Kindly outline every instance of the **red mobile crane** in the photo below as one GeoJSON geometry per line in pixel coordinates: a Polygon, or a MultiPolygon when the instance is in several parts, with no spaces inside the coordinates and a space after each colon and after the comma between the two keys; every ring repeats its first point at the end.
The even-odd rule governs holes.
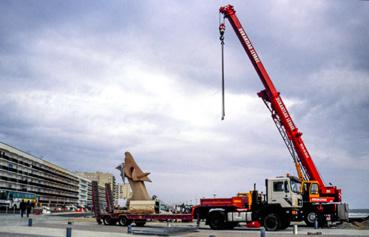
{"type": "Polygon", "coordinates": [[[242,45],[265,88],[265,89],[257,93],[270,111],[276,126],[294,161],[299,178],[302,183],[302,192],[304,199],[304,205],[303,209],[305,214],[305,222],[309,225],[313,225],[316,218],[324,223],[327,220],[335,221],[339,220],[348,219],[348,205],[341,202],[341,190],[334,186],[326,186],[323,181],[302,139],[302,134],[295,125],[279,93],[272,82],[257,53],[235,13],[233,5],[227,5],[220,8],[220,12],[223,16],[223,22],[221,22],[219,28],[221,36],[220,38],[223,43],[225,27],[224,18],[228,19],[242,45]]]}

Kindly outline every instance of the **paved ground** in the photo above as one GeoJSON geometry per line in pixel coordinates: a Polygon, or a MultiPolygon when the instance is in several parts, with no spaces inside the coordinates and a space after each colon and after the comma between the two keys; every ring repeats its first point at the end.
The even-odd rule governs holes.
{"type": "MultiPolygon", "coordinates": [[[[45,237],[62,237],[66,236],[66,229],[68,220],[73,222],[73,227],[72,236],[85,237],[113,237],[117,236],[124,237],[132,237],[132,235],[127,234],[127,227],[98,225],[92,218],[77,218],[54,216],[33,216],[33,227],[27,227],[28,221],[26,218],[21,219],[18,215],[0,215],[0,237],[34,237],[38,236],[45,237]]],[[[218,237],[253,237],[260,236],[259,230],[252,230],[240,227],[236,228],[235,230],[221,231],[213,231],[206,227],[201,225],[198,232],[184,233],[178,234],[174,236],[197,237],[208,237],[211,235],[218,237]]],[[[321,232],[323,236],[337,237],[340,236],[369,236],[369,230],[341,229],[314,229],[300,226],[298,231],[300,236],[311,236],[312,233],[321,232]]],[[[165,223],[148,223],[146,228],[139,228],[133,227],[134,230],[152,230],[156,231],[161,230],[168,225],[165,223]]],[[[265,236],[274,236],[279,237],[288,236],[292,236],[292,227],[289,227],[287,230],[275,232],[267,232],[265,236]]],[[[173,223],[172,226],[189,226],[189,224],[173,223]]],[[[193,228],[194,225],[190,224],[193,228]]]]}

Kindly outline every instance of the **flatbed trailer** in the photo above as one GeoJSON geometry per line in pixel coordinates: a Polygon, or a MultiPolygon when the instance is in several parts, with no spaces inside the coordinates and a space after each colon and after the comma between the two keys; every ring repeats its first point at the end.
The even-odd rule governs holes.
{"type": "Polygon", "coordinates": [[[174,221],[187,222],[192,222],[193,218],[191,214],[140,214],[120,213],[104,213],[106,214],[101,214],[98,216],[96,216],[96,219],[99,224],[103,223],[106,225],[114,225],[118,224],[122,226],[126,226],[135,223],[136,226],[143,226],[145,225],[147,221],[155,221],[170,222],[174,221]]]}
{"type": "Polygon", "coordinates": [[[96,220],[98,224],[110,225],[114,225],[118,224],[124,226],[129,225],[133,223],[137,226],[144,226],[147,221],[165,221],[169,222],[174,221],[188,222],[192,222],[193,218],[191,214],[187,214],[181,213],[180,214],[164,213],[157,212],[157,213],[148,212],[147,210],[136,210],[134,211],[115,209],[112,206],[112,196],[110,191],[110,187],[106,187],[105,193],[106,197],[107,204],[106,208],[102,209],[101,206],[99,193],[97,181],[92,181],[92,207],[96,220]]]}

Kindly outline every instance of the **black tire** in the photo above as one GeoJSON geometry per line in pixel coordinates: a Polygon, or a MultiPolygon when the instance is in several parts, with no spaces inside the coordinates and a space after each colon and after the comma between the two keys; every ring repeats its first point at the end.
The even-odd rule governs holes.
{"type": "Polygon", "coordinates": [[[313,211],[310,211],[306,212],[306,213],[304,217],[304,220],[307,226],[312,227],[314,227],[315,221],[315,220],[317,217],[316,213],[313,211]]]}
{"type": "Polygon", "coordinates": [[[226,225],[225,215],[224,212],[220,211],[213,211],[215,212],[211,212],[208,217],[208,222],[211,229],[216,230],[225,229],[226,225]]]}
{"type": "Polygon", "coordinates": [[[133,222],[130,220],[125,216],[121,216],[119,219],[119,225],[123,226],[127,226],[133,222]]]}
{"type": "Polygon", "coordinates": [[[146,224],[146,220],[137,220],[136,219],[135,224],[137,227],[142,227],[146,224]]]}
{"type": "Polygon", "coordinates": [[[280,225],[279,229],[283,230],[289,227],[291,222],[289,218],[285,217],[284,217],[280,219],[280,225]]]}
{"type": "Polygon", "coordinates": [[[117,222],[110,217],[111,216],[107,216],[103,218],[103,221],[104,225],[115,225],[116,223],[117,222]]]}
{"type": "Polygon", "coordinates": [[[263,222],[264,226],[264,228],[268,231],[274,231],[278,230],[278,229],[281,225],[281,221],[278,215],[273,213],[269,214],[265,217],[263,222]]]}
{"type": "Polygon", "coordinates": [[[109,225],[110,221],[110,218],[111,217],[107,216],[103,218],[103,221],[104,225],[109,225]]]}
{"type": "Polygon", "coordinates": [[[237,222],[228,222],[227,224],[226,222],[225,229],[231,230],[238,226],[239,223],[237,222]]]}

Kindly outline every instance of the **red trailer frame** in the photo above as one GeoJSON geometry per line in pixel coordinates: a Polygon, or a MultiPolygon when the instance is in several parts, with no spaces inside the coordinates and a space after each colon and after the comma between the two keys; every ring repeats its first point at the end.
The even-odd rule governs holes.
{"type": "Polygon", "coordinates": [[[137,227],[138,226],[143,226],[145,225],[147,221],[154,221],[152,220],[161,221],[167,221],[167,222],[171,221],[192,222],[193,218],[192,214],[140,214],[118,213],[106,213],[96,217],[97,221],[99,219],[106,225],[115,225],[118,223],[119,225],[126,226],[132,223],[135,223],[137,227]]]}

